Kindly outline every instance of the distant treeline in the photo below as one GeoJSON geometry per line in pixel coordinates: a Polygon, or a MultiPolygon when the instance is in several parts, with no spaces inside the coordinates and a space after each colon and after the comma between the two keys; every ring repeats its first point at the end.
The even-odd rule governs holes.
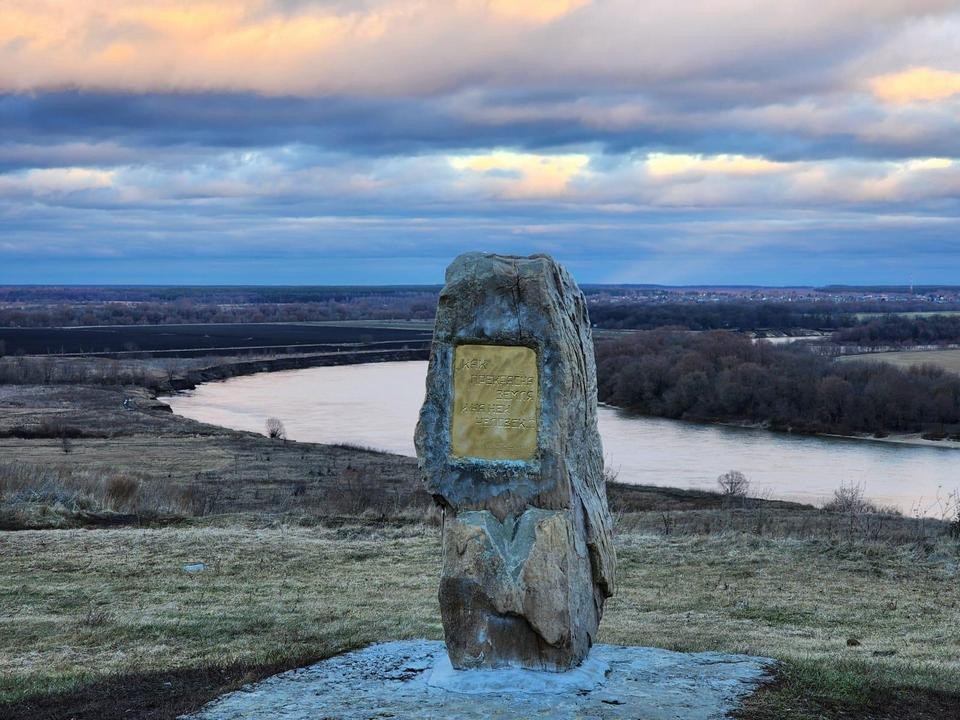
{"type": "MultiPolygon", "coordinates": [[[[855,326],[862,322],[857,314],[891,312],[890,304],[878,301],[813,302],[805,301],[789,303],[732,300],[712,303],[679,303],[645,304],[634,302],[590,304],[590,318],[595,326],[607,329],[632,329],[647,330],[663,327],[675,327],[693,330],[710,330],[723,329],[748,331],[761,330],[788,331],[802,329],[829,330],[855,326]]],[[[896,305],[896,312],[925,311],[949,309],[953,306],[915,301],[896,305]]]]}
{"type": "Polygon", "coordinates": [[[141,361],[122,361],[101,358],[85,359],[75,358],[65,359],[48,356],[44,357],[0,357],[0,385],[70,384],[121,385],[137,385],[157,390],[170,387],[169,382],[177,372],[188,366],[182,359],[155,360],[149,363],[141,361]]]}
{"type": "MultiPolygon", "coordinates": [[[[65,327],[85,325],[127,325],[221,323],[334,321],[338,320],[433,319],[437,301],[435,292],[398,291],[382,294],[345,295],[321,301],[274,303],[244,302],[229,304],[209,304],[190,299],[171,301],[89,301],[70,303],[0,307],[0,327],[65,327]]],[[[855,343],[861,327],[879,327],[876,322],[862,323],[856,315],[862,312],[880,312],[873,305],[861,303],[800,303],[728,302],[703,304],[685,302],[655,304],[632,301],[620,303],[590,303],[590,319],[597,328],[647,330],[662,327],[673,327],[694,330],[724,329],[750,331],[836,330],[851,327],[858,330],[837,342],[855,343]]],[[[906,337],[912,319],[901,317],[889,326],[895,335],[906,337]]],[[[887,339],[877,333],[876,344],[890,344],[894,335],[887,339]]],[[[935,327],[932,319],[922,318],[925,329],[935,327]]],[[[914,333],[929,336],[929,329],[914,333]]],[[[949,341],[942,331],[943,342],[949,341]]]]}
{"type": "Polygon", "coordinates": [[[881,363],[836,363],[796,347],[757,343],[741,335],[723,331],[692,333],[660,330],[638,333],[614,340],[597,341],[599,400],[651,416],[721,421],[759,423],[774,429],[808,432],[854,433],[921,432],[960,422],[960,377],[929,366],[905,370],[881,363]]]}
{"type": "Polygon", "coordinates": [[[68,327],[92,325],[142,325],[165,324],[297,322],[345,320],[430,319],[434,316],[437,300],[436,296],[422,291],[388,295],[366,295],[312,302],[276,303],[203,304],[183,299],[173,302],[139,301],[82,303],[0,308],[0,327],[68,327]]]}
{"type": "MultiPolygon", "coordinates": [[[[0,327],[65,327],[83,325],[125,325],[260,322],[295,322],[341,320],[432,319],[439,295],[430,291],[396,290],[378,294],[365,291],[353,296],[346,292],[321,300],[260,302],[238,295],[235,302],[226,302],[226,296],[216,298],[221,302],[210,303],[210,298],[200,295],[165,301],[154,299],[98,300],[88,299],[66,302],[0,307],[0,327]]],[[[811,328],[831,330],[857,323],[854,312],[864,312],[859,305],[853,308],[820,303],[802,305],[755,302],[730,302],[703,304],[685,302],[654,304],[634,300],[620,303],[590,303],[591,320],[597,327],[609,329],[651,329],[670,325],[695,330],[724,329],[769,329],[785,331],[811,328]]]]}
{"type": "MultiPolygon", "coordinates": [[[[88,287],[0,286],[0,327],[68,327],[84,325],[133,325],[410,319],[427,320],[434,316],[440,288],[436,286],[322,287],[88,287]]],[[[877,299],[801,298],[789,302],[767,299],[746,288],[743,295],[715,295],[705,300],[702,293],[686,289],[657,289],[609,286],[585,287],[592,321],[597,328],[647,330],[662,327],[708,330],[774,331],[788,333],[805,330],[831,331],[861,325],[859,313],[909,312],[960,309],[960,303],[914,298],[888,302],[877,299]]],[[[911,320],[903,319],[897,333],[911,320]]],[[[877,345],[892,342],[878,337],[877,345]]]]}
{"type": "Polygon", "coordinates": [[[409,295],[429,295],[436,297],[440,290],[439,286],[400,285],[390,286],[155,286],[0,286],[0,303],[51,304],[101,303],[108,302],[145,302],[168,303],[187,301],[199,304],[254,304],[279,303],[346,302],[361,298],[381,299],[409,295]]]}
{"type": "Polygon", "coordinates": [[[960,342],[960,315],[937,315],[917,317],[910,317],[899,315],[888,315],[866,321],[861,324],[834,332],[831,337],[831,341],[838,344],[864,346],[880,345],[908,347],[918,345],[951,344],[960,342]]]}
{"type": "Polygon", "coordinates": [[[955,293],[960,289],[959,285],[841,285],[835,284],[814,288],[817,292],[831,293],[868,292],[875,293],[921,295],[938,295],[955,293]]]}
{"type": "Polygon", "coordinates": [[[594,305],[590,306],[590,319],[595,326],[607,329],[637,329],[646,330],[669,326],[697,330],[732,329],[750,330],[765,329],[788,330],[801,328],[832,329],[856,323],[854,313],[859,311],[831,303],[777,303],[728,301],[724,302],[699,304],[687,303],[641,304],[635,302],[594,305]]]}

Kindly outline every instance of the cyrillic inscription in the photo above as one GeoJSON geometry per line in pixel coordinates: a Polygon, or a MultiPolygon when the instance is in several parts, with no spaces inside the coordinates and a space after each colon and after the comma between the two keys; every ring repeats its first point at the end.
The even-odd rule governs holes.
{"type": "Polygon", "coordinates": [[[539,400],[539,383],[536,352],[530,348],[521,346],[459,345],[454,348],[453,401],[451,436],[453,456],[498,459],[529,460],[536,456],[539,400]]]}

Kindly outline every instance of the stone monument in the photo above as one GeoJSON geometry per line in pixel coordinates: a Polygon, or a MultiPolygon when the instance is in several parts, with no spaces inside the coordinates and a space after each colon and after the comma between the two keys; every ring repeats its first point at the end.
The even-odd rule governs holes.
{"type": "Polygon", "coordinates": [[[448,655],[455,669],[509,667],[561,671],[580,665],[593,644],[605,601],[613,592],[615,557],[603,475],[603,455],[597,426],[595,361],[585,299],[570,274],[548,256],[517,257],[470,253],[457,257],[449,267],[439,301],[424,402],[414,438],[425,484],[444,512],[442,570],[439,597],[448,655]]]}
{"type": "Polygon", "coordinates": [[[596,376],[591,334],[584,298],[569,274],[547,256],[511,257],[473,253],[459,256],[449,268],[439,303],[425,399],[414,439],[425,481],[444,514],[440,603],[446,642],[411,640],[377,644],[275,676],[216,700],[191,718],[195,720],[230,720],[253,717],[299,720],[321,716],[356,720],[384,716],[403,718],[436,717],[479,720],[495,716],[672,720],[709,720],[727,716],[776,666],[771,659],[716,653],[687,654],[652,648],[593,645],[605,600],[612,594],[615,560],[596,418],[596,376]]]}
{"type": "Polygon", "coordinates": [[[362,720],[375,716],[483,719],[495,716],[672,720],[708,720],[727,716],[775,665],[771,659],[715,653],[687,654],[652,648],[593,645],[605,600],[612,594],[615,560],[596,418],[595,362],[585,300],[570,275],[547,256],[511,257],[473,253],[460,256],[450,265],[439,303],[425,399],[414,439],[425,481],[444,514],[440,603],[446,642],[411,640],[378,644],[269,678],[212,702],[191,718],[195,720],[233,720],[250,717],[301,720],[320,716],[362,720]],[[485,672],[459,672],[470,669],[497,669],[485,672]]]}

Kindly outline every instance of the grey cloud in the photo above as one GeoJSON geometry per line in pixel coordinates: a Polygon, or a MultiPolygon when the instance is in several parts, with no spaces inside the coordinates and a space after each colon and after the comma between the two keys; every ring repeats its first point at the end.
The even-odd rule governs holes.
{"type": "MultiPolygon", "coordinates": [[[[954,1],[840,0],[811,9],[808,2],[735,3],[720,14],[708,3],[639,4],[618,0],[596,3],[551,22],[457,25],[453,9],[417,15],[376,42],[340,49],[330,63],[315,59],[285,69],[301,84],[283,85],[281,71],[265,65],[260,74],[226,66],[229,84],[179,64],[189,92],[164,92],[131,70],[132,85],[65,81],[56,89],[0,95],[0,281],[44,280],[43,268],[68,272],[67,260],[113,262],[128,273],[145,259],[158,272],[189,272],[187,262],[219,264],[235,278],[248,276],[241,263],[273,263],[273,282],[296,277],[294,266],[331,263],[346,281],[350,257],[374,279],[426,281],[415,261],[389,264],[385,258],[420,258],[425,272],[439,272],[448,256],[465,249],[555,253],[595,281],[848,281],[893,278],[898,261],[936,277],[958,267],[952,240],[960,229],[960,163],[938,170],[903,170],[907,158],[960,157],[960,97],[902,105],[885,104],[870,93],[869,78],[920,64],[953,70],[960,16],[954,1]],[[590,162],[561,194],[509,194],[510,184],[523,182],[523,170],[495,165],[472,174],[455,172],[444,156],[486,153],[498,148],[540,154],[585,153],[590,162]],[[756,175],[694,170],[654,181],[642,161],[650,152],[747,155],[791,164],[787,169],[756,175]]],[[[258,5],[258,19],[329,11],[341,16],[400,7],[395,2],[276,0],[258,5]]],[[[92,49],[116,37],[151,42],[151,28],[109,22],[86,39],[92,49]]],[[[7,43],[0,60],[24,50],[7,43]]]]}
{"type": "MultiPolygon", "coordinates": [[[[686,152],[759,154],[777,158],[960,156],[960,102],[935,107],[887,108],[864,96],[721,108],[682,111],[654,101],[598,94],[544,100],[541,94],[529,100],[516,91],[505,97],[478,93],[429,99],[281,98],[226,94],[98,95],[69,93],[0,96],[0,124],[6,144],[0,144],[0,162],[30,166],[25,147],[49,144],[100,145],[106,155],[109,145],[138,148],[152,156],[157,148],[178,155],[177,147],[261,148],[298,143],[323,151],[370,155],[401,155],[495,146],[538,150],[591,144],[616,154],[638,150],[686,152]]],[[[44,151],[38,150],[35,166],[45,165],[44,151]]]]}

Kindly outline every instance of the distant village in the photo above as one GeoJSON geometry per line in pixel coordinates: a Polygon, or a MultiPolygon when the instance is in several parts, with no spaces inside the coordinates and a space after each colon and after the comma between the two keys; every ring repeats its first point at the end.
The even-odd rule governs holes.
{"type": "Polygon", "coordinates": [[[895,305],[931,304],[949,306],[960,304],[960,286],[874,287],[831,286],[822,288],[798,287],[712,286],[667,287],[663,286],[612,286],[595,285],[584,287],[589,303],[598,305],[630,303],[671,304],[683,303],[696,304],[731,302],[780,303],[820,303],[835,304],[858,303],[888,303],[895,305]]]}

